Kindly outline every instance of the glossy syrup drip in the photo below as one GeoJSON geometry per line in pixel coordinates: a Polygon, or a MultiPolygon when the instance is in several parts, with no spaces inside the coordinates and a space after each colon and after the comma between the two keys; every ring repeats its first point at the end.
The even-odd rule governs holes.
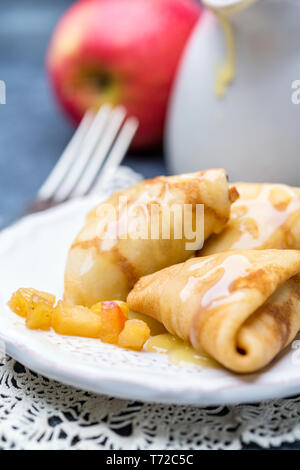
{"type": "Polygon", "coordinates": [[[235,40],[233,30],[231,25],[229,21],[226,16],[222,13],[214,11],[219,21],[223,31],[225,41],[226,55],[225,62],[221,65],[218,66],[217,71],[215,85],[215,93],[218,98],[223,98],[226,94],[227,88],[229,84],[231,84],[235,77],[236,71],[236,57],[235,40]]]}
{"type": "MultiPolygon", "coordinates": [[[[199,285],[203,283],[203,294],[200,301],[203,308],[210,309],[228,300],[235,300],[243,294],[238,291],[231,294],[230,289],[233,282],[247,275],[249,272],[250,263],[247,257],[239,254],[230,254],[219,264],[207,270],[207,265],[212,261],[208,259],[199,259],[198,263],[194,264],[189,268],[191,272],[195,272],[195,275],[190,276],[185,286],[179,294],[182,302],[186,302],[194,293],[194,289],[198,289],[199,285]],[[197,277],[197,270],[204,272],[201,277],[197,277]]],[[[191,364],[210,368],[217,368],[221,367],[217,362],[204,352],[197,351],[189,344],[180,339],[175,337],[168,333],[152,336],[145,346],[147,352],[163,353],[167,354],[170,362],[177,365],[191,364]]]]}
{"type": "Polygon", "coordinates": [[[246,0],[238,2],[233,5],[226,5],[226,2],[223,6],[219,5],[216,9],[213,2],[209,0],[204,0],[204,4],[214,12],[219,21],[223,31],[225,42],[226,56],[224,64],[218,66],[215,84],[215,93],[218,98],[223,98],[226,94],[228,85],[232,83],[236,75],[236,42],[232,26],[228,18],[231,15],[240,10],[247,8],[252,4],[257,2],[260,0],[246,0]]]}
{"type": "Polygon", "coordinates": [[[225,258],[223,262],[205,272],[203,268],[206,266],[209,261],[208,259],[199,259],[199,263],[194,264],[188,269],[192,272],[199,270],[201,277],[194,275],[190,276],[186,284],[180,293],[180,299],[184,302],[191,296],[193,295],[195,289],[198,289],[200,282],[204,286],[208,284],[208,288],[203,287],[203,294],[201,300],[201,306],[204,308],[215,308],[220,302],[224,302],[228,298],[236,300],[241,294],[240,292],[230,293],[230,287],[234,281],[245,276],[249,273],[250,262],[245,256],[238,254],[230,254],[225,258]],[[211,284],[210,280],[214,281],[211,284]]]}
{"type": "Polygon", "coordinates": [[[191,346],[180,339],[175,337],[168,333],[152,336],[145,346],[145,351],[153,353],[167,354],[170,362],[176,365],[183,366],[200,366],[203,368],[220,368],[221,366],[213,359],[203,352],[198,352],[191,346]]]}
{"type": "MultiPolygon", "coordinates": [[[[220,302],[229,297],[233,298],[230,289],[233,282],[249,274],[248,268],[250,267],[250,262],[245,256],[239,255],[230,255],[218,266],[208,272],[205,277],[210,277],[221,268],[223,272],[221,276],[204,294],[201,301],[202,308],[215,308],[220,302]]],[[[234,294],[239,296],[239,293],[234,294]]]]}
{"type": "Polygon", "coordinates": [[[146,344],[144,348],[145,352],[167,354],[170,362],[176,365],[184,366],[185,365],[199,365],[197,366],[216,368],[221,367],[220,365],[206,354],[197,352],[190,345],[168,333],[162,324],[156,320],[146,315],[131,311],[129,313],[129,318],[142,320],[148,324],[152,336],[146,344]]]}

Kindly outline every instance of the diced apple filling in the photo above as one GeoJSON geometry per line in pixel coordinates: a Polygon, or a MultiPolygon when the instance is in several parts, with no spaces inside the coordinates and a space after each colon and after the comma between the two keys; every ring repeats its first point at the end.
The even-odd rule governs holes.
{"type": "Polygon", "coordinates": [[[26,318],[26,326],[30,329],[34,329],[49,330],[51,326],[52,320],[52,316],[55,300],[54,295],[48,298],[39,294],[34,294],[31,299],[28,310],[26,318]]]}
{"type": "Polygon", "coordinates": [[[97,303],[90,308],[71,305],[59,300],[55,307],[55,296],[47,293],[38,291],[34,289],[23,288],[12,294],[11,298],[8,304],[12,311],[17,314],[26,319],[26,326],[31,329],[35,329],[48,330],[52,327],[58,334],[93,338],[97,338],[106,343],[114,344],[128,349],[141,350],[143,346],[150,336],[150,330],[148,326],[144,321],[137,319],[128,320],[129,308],[127,304],[121,301],[105,301],[97,303]]]}
{"type": "Polygon", "coordinates": [[[97,304],[92,307],[92,312],[97,312],[101,321],[100,340],[106,343],[117,344],[119,336],[124,327],[126,320],[126,318],[123,313],[120,306],[114,301],[105,301],[101,302],[101,306],[97,304]]]}
{"type": "Polygon", "coordinates": [[[118,345],[124,348],[133,349],[139,351],[141,350],[146,342],[150,337],[150,329],[144,321],[136,319],[132,319],[127,321],[123,330],[119,336],[118,345]]]}
{"type": "Polygon", "coordinates": [[[99,338],[101,329],[101,320],[99,316],[88,308],[81,306],[75,306],[69,305],[62,301],[59,301],[53,312],[52,321],[52,328],[58,333],[63,335],[87,337],[90,338],[99,338]]]}
{"type": "Polygon", "coordinates": [[[129,311],[130,310],[128,304],[126,302],[122,301],[115,301],[113,302],[117,303],[121,310],[125,318],[128,319],[129,311]]]}
{"type": "MultiPolygon", "coordinates": [[[[110,302],[115,303],[120,307],[120,308],[122,312],[126,319],[128,319],[129,312],[129,308],[128,304],[123,301],[121,301],[115,300],[110,302]]],[[[102,307],[103,301],[92,306],[91,309],[96,313],[100,314],[102,307]]]]}
{"type": "Polygon", "coordinates": [[[44,301],[48,303],[53,307],[55,302],[55,296],[51,294],[34,289],[30,288],[19,288],[16,292],[12,294],[11,298],[8,303],[11,310],[18,315],[22,317],[26,318],[30,307],[33,296],[35,296],[44,301]]]}

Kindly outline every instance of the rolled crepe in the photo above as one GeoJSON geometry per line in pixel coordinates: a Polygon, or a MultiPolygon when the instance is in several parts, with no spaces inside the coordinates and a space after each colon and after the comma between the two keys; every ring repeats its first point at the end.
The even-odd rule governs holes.
{"type": "Polygon", "coordinates": [[[235,188],[229,189],[226,173],[221,169],[214,169],[191,174],[169,177],[162,176],[143,182],[124,191],[115,194],[91,212],[86,219],[86,223],[74,242],[69,252],[65,274],[65,300],[70,303],[89,306],[101,300],[124,299],[135,283],[140,277],[176,263],[181,262],[195,255],[196,247],[192,250],[187,247],[188,237],[182,229],[182,219],[171,216],[170,236],[165,238],[162,231],[162,215],[164,208],[179,207],[181,212],[185,204],[189,204],[193,226],[196,220],[196,204],[204,204],[204,225],[203,238],[205,239],[210,235],[221,231],[229,219],[231,202],[238,196],[235,188]],[[142,237],[145,226],[148,238],[142,237]],[[181,232],[178,239],[174,236],[181,232]],[[111,208],[116,209],[112,213],[111,208]],[[150,232],[149,226],[154,233],[150,232]]]}
{"type": "Polygon", "coordinates": [[[287,345],[292,341],[300,327],[300,252],[295,250],[236,250],[217,254],[201,258],[193,258],[183,263],[172,266],[140,279],[128,296],[128,305],[133,310],[153,317],[162,323],[169,332],[192,344],[197,351],[207,353],[230,370],[241,373],[247,373],[257,371],[266,365],[287,345]]]}
{"type": "Polygon", "coordinates": [[[219,235],[212,235],[203,248],[199,253],[200,257],[222,251],[236,249],[266,249],[270,248],[287,249],[300,249],[300,189],[278,184],[266,184],[236,183],[235,186],[239,193],[240,197],[232,206],[230,219],[224,230],[219,235]]]}

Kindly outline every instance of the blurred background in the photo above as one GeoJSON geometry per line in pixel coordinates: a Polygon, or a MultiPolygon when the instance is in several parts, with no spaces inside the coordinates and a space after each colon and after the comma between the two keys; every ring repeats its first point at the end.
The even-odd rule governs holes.
{"type": "MultiPolygon", "coordinates": [[[[0,29],[0,79],[6,82],[6,105],[0,105],[0,229],[21,216],[29,201],[33,199],[38,189],[52,168],[74,132],[74,128],[68,119],[64,116],[56,103],[51,91],[45,68],[45,57],[51,35],[60,17],[74,2],[70,0],[21,0],[1,0],[0,29]]],[[[166,172],[162,156],[162,149],[157,145],[155,149],[130,152],[124,163],[148,178],[166,172]]]]}
{"type": "Polygon", "coordinates": [[[6,83],[6,104],[0,104],[0,229],[21,216],[62,153],[87,109],[98,109],[104,103],[124,106],[128,115],[139,119],[138,131],[124,163],[147,179],[160,174],[192,172],[207,168],[224,167],[232,181],[276,182],[299,186],[299,108],[292,99],[293,85],[298,83],[300,65],[299,44],[300,0],[229,0],[223,4],[218,0],[206,0],[217,15],[202,6],[199,0],[7,0],[1,0],[0,23],[0,80],[6,83]],[[238,7],[228,11],[224,7],[232,2],[238,7]]]}
{"type": "Polygon", "coordinates": [[[71,127],[58,111],[50,92],[44,67],[45,54],[50,36],[55,24],[62,13],[72,2],[68,0],[46,0],[39,2],[32,0],[1,0],[0,29],[0,78],[6,82],[6,105],[0,105],[0,228],[22,214],[27,200],[33,198],[38,188],[54,164],[66,144],[72,133],[71,127]]]}

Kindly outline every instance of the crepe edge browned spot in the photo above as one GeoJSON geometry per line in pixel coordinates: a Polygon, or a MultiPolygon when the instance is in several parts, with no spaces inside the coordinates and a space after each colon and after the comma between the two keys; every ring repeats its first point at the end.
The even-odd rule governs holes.
{"type": "Polygon", "coordinates": [[[298,300],[299,298],[300,300],[300,273],[297,274],[293,276],[289,279],[289,282],[292,282],[293,292],[298,300]]]}
{"type": "Polygon", "coordinates": [[[280,305],[271,305],[267,303],[263,306],[261,308],[265,313],[274,318],[275,322],[275,328],[280,338],[281,342],[282,349],[287,343],[291,333],[291,317],[293,310],[293,306],[290,298],[280,305]]]}
{"type": "MultiPolygon", "coordinates": [[[[268,267],[264,268],[260,268],[256,270],[251,272],[247,275],[235,280],[230,287],[231,292],[241,289],[257,289],[261,294],[265,296],[269,296],[272,290],[270,285],[270,281],[268,271],[268,267]]],[[[269,271],[275,270],[275,267],[271,266],[269,271]]]]}
{"type": "Polygon", "coordinates": [[[113,247],[110,251],[109,253],[118,266],[125,276],[127,280],[128,284],[128,288],[130,288],[131,289],[138,280],[140,276],[136,273],[134,268],[131,262],[126,257],[121,254],[118,248],[119,247],[113,247]]]}
{"type": "Polygon", "coordinates": [[[206,203],[204,203],[204,215],[207,215],[205,214],[210,213],[221,226],[221,227],[218,228],[218,231],[214,231],[213,233],[218,234],[222,231],[223,227],[225,226],[229,219],[229,213],[228,216],[227,216],[220,214],[213,208],[206,203]]]}
{"type": "Polygon", "coordinates": [[[240,195],[236,187],[234,186],[229,188],[229,200],[232,205],[237,199],[239,199],[240,195]]]}
{"type": "Polygon", "coordinates": [[[98,237],[94,237],[94,238],[87,240],[75,240],[71,246],[71,249],[78,248],[84,249],[95,248],[99,251],[99,239],[98,237]]]}

